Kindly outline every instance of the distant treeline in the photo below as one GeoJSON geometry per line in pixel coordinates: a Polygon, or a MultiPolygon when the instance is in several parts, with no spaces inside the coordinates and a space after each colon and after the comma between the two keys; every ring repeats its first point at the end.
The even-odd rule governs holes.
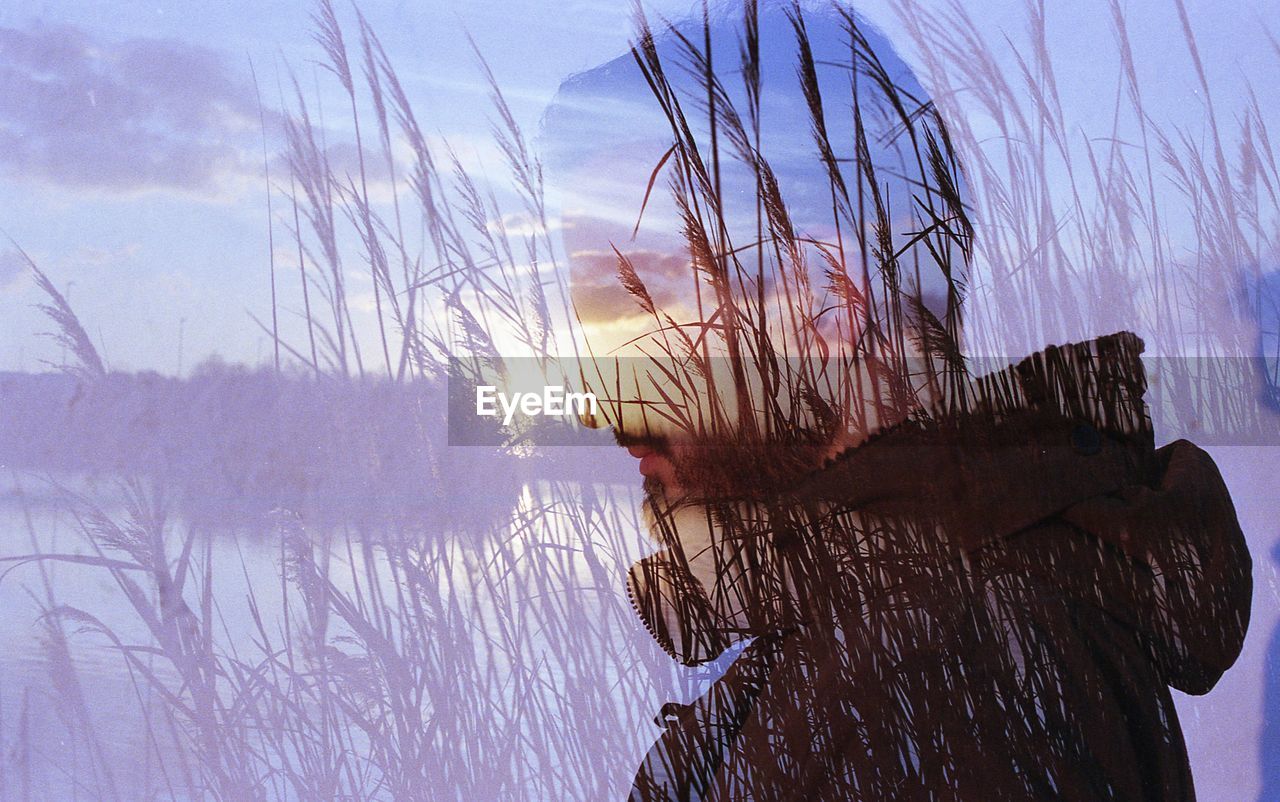
{"type": "Polygon", "coordinates": [[[315,522],[420,524],[433,529],[483,524],[509,509],[519,491],[525,461],[486,447],[448,448],[445,419],[447,394],[444,381],[389,382],[285,376],[215,362],[203,365],[185,379],[150,373],[114,373],[89,381],[59,373],[0,373],[0,463],[4,468],[64,475],[146,477],[173,491],[185,517],[219,524],[254,523],[277,508],[296,512],[315,522]]]}

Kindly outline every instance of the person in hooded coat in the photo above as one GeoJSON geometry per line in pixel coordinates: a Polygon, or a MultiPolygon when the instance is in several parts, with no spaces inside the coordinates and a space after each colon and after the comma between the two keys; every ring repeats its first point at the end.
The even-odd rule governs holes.
{"type": "Polygon", "coordinates": [[[657,329],[638,364],[584,362],[583,374],[610,389],[635,376],[670,380],[659,396],[608,405],[618,441],[642,459],[651,532],[661,549],[630,568],[627,588],[640,619],[663,649],[685,665],[709,664],[737,642],[748,644],[706,694],[689,705],[668,703],[655,719],[664,729],[634,776],[632,800],[1190,800],[1195,790],[1170,689],[1206,694],[1237,658],[1249,620],[1252,564],[1227,490],[1210,456],[1185,440],[1156,449],[1139,338],[1127,331],[1041,351],[1007,368],[976,377],[960,351],[960,301],[973,243],[963,179],[946,127],[913,77],[878,34],[841,6],[818,13],[746,3],[741,29],[712,16],[657,37],[642,17],[633,54],[567,81],[544,126],[550,170],[568,194],[563,230],[571,261],[575,310],[598,354],[620,353],[598,338],[629,321],[620,304],[633,300],[657,329]],[[655,186],[665,174],[674,201],[665,211],[655,186]],[[817,146],[817,162],[796,143],[808,135],[817,146]],[[721,364],[705,357],[712,342],[725,353],[721,364]],[[852,85],[850,108],[831,99],[852,85]],[[747,90],[736,101],[729,85],[740,78],[747,90]],[[694,288],[678,285],[687,264],[694,288]]]}
{"type": "MultiPolygon", "coordinates": [[[[754,535],[758,561],[787,565],[785,589],[738,602],[763,615],[750,616],[751,643],[706,695],[688,707],[670,704],[662,713],[665,732],[637,772],[633,800],[1193,800],[1194,787],[1170,689],[1206,694],[1237,658],[1247,628],[1252,585],[1250,557],[1227,490],[1210,456],[1185,440],[1156,449],[1142,397],[1145,386],[1138,338],[1123,334],[1036,355],[998,377],[1007,394],[963,415],[914,418],[878,434],[772,498],[706,501],[723,519],[751,517],[745,508],[768,509],[754,535]]],[[[671,655],[690,665],[710,660],[745,628],[730,626],[676,545],[639,562],[629,574],[633,598],[650,631],[671,655]]]]}

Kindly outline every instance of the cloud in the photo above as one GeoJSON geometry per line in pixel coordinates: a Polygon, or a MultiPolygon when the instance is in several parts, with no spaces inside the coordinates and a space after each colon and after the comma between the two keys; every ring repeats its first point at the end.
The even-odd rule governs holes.
{"type": "Polygon", "coordinates": [[[6,293],[16,290],[22,283],[28,272],[28,266],[26,260],[15,247],[0,251],[0,293],[6,293]]]}
{"type": "MultiPolygon", "coordinates": [[[[624,289],[617,275],[617,256],[611,251],[579,251],[571,254],[571,293],[578,312],[584,324],[614,322],[626,318],[645,315],[635,299],[624,289]]],[[[624,251],[658,308],[671,312],[677,311],[692,291],[692,271],[686,254],[640,250],[624,251]]]]}
{"type": "Polygon", "coordinates": [[[24,29],[0,28],[0,164],[15,176],[57,185],[123,191],[156,188],[210,190],[221,175],[254,169],[245,157],[259,133],[257,104],[252,87],[235,78],[217,52],[173,39],[138,38],[117,42],[101,40],[75,27],[38,25],[24,29]]]}

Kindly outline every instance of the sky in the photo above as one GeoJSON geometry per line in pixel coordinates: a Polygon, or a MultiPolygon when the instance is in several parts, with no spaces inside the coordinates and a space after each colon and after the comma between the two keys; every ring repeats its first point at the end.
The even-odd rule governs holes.
{"type": "MultiPolygon", "coordinates": [[[[278,111],[290,74],[329,111],[327,135],[338,160],[351,135],[338,124],[341,99],[331,78],[314,65],[322,51],[312,39],[311,4],[233,1],[148,3],[67,1],[0,4],[0,371],[37,371],[60,359],[58,346],[38,334],[49,329],[20,251],[31,257],[65,293],[111,368],[185,374],[208,358],[262,365],[271,357],[270,341],[251,320],[269,318],[269,231],[281,238],[285,225],[268,215],[261,118],[267,121],[266,161],[276,182],[284,181],[278,111]]],[[[487,58],[522,127],[536,133],[563,80],[625,54],[631,34],[629,3],[598,0],[362,2],[362,6],[430,132],[448,138],[471,165],[495,167],[485,86],[466,34],[487,58]]],[[[1188,15],[1199,39],[1210,97],[1222,121],[1233,122],[1251,85],[1273,129],[1280,132],[1280,83],[1273,79],[1278,58],[1267,25],[1280,11],[1280,0],[1186,0],[1188,15]]],[[[1061,68],[1058,79],[1065,114],[1084,131],[1107,128],[1118,68],[1098,43],[1112,41],[1107,0],[1049,4],[1048,48],[1061,68]]],[[[1119,0],[1128,20],[1148,107],[1161,125],[1201,141],[1206,97],[1191,71],[1172,3],[1119,0]]],[[[988,40],[1025,48],[1029,35],[1020,0],[970,0],[964,3],[988,40]]],[[[921,63],[890,0],[869,0],[854,6],[893,42],[908,65],[921,63]]],[[[1269,474],[1241,461],[1235,475],[1259,477],[1254,510],[1275,502],[1269,474]]],[[[674,17],[688,11],[688,0],[651,0],[648,9],[674,17]]],[[[1253,710],[1256,687],[1242,684],[1236,710],[1253,710]]],[[[1250,720],[1236,735],[1249,755],[1258,722],[1250,720]]],[[[1215,761],[1217,788],[1233,783],[1229,761],[1215,761]]],[[[367,301],[369,282],[356,277],[355,292],[367,301]]],[[[351,5],[338,3],[339,17],[351,23],[351,5]]],[[[1254,667],[1240,682],[1257,683],[1261,662],[1254,667]]],[[[658,261],[654,269],[677,272],[681,265],[658,261]]],[[[1013,76],[1019,65],[1006,59],[999,66],[1013,76]]],[[[920,0],[944,8],[950,0],[920,0]]]]}
{"type": "MultiPolygon", "coordinates": [[[[177,371],[181,330],[184,369],[215,352],[228,361],[258,362],[270,346],[246,313],[268,314],[266,191],[257,100],[250,65],[257,74],[268,111],[280,107],[278,87],[292,69],[308,92],[318,81],[331,98],[334,90],[313,64],[322,54],[312,40],[309,3],[70,3],[6,4],[0,14],[0,230],[0,369],[40,369],[42,359],[58,359],[51,344],[33,335],[47,328],[32,305],[39,300],[15,249],[20,247],[63,289],[113,368],[177,371]]],[[[627,42],[625,10],[603,3],[512,4],[368,3],[361,8],[376,29],[426,124],[464,150],[470,140],[485,146],[489,122],[481,76],[465,34],[485,53],[523,123],[534,126],[563,77],[623,53],[627,42]]],[[[281,142],[268,142],[274,161],[281,142]]]]}
{"type": "MultiPolygon", "coordinates": [[[[262,363],[272,349],[249,315],[269,317],[267,192],[258,91],[262,96],[273,182],[285,180],[277,127],[281,90],[292,74],[332,110],[341,100],[331,79],[314,65],[322,52],[312,39],[311,5],[304,3],[199,3],[43,2],[5,5],[0,14],[0,370],[37,370],[60,357],[55,344],[36,335],[48,328],[33,305],[40,301],[17,249],[26,253],[64,290],[112,369],[184,372],[214,354],[229,362],[262,363]]],[[[534,132],[563,79],[624,54],[631,34],[629,4],[608,1],[372,2],[361,5],[429,129],[447,139],[476,165],[494,165],[484,84],[466,34],[486,57],[525,129],[534,132]]],[[[1214,101],[1227,117],[1242,100],[1242,77],[1251,79],[1264,102],[1276,91],[1267,79],[1275,60],[1264,23],[1280,5],[1280,0],[1222,4],[1192,0],[1187,9],[1200,40],[1214,101]]],[[[1088,0],[1051,9],[1049,49],[1072,70],[1060,77],[1064,106],[1085,125],[1109,113],[1096,98],[1116,85],[1115,65],[1094,56],[1094,42],[1110,36],[1106,3],[1088,0]]],[[[1175,13],[1130,1],[1126,6],[1150,104],[1175,123],[1202,119],[1201,94],[1189,80],[1175,13]]],[[[965,4],[988,36],[1021,43],[1028,35],[1018,0],[965,4]]],[[[908,64],[916,59],[888,0],[872,0],[855,7],[897,45],[908,64]]],[[[652,13],[678,17],[689,9],[685,0],[660,0],[647,5],[652,13]]],[[[336,124],[329,136],[338,155],[349,134],[336,124]]],[[[351,6],[339,3],[339,17],[350,23],[351,6]]]]}

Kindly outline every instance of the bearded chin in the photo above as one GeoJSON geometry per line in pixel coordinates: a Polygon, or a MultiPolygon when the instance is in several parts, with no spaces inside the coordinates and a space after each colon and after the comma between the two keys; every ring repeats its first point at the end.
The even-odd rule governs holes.
{"type": "Polygon", "coordinates": [[[666,496],[665,489],[661,481],[655,476],[647,476],[643,478],[642,487],[645,497],[646,502],[652,505],[660,506],[666,504],[666,496]]]}

